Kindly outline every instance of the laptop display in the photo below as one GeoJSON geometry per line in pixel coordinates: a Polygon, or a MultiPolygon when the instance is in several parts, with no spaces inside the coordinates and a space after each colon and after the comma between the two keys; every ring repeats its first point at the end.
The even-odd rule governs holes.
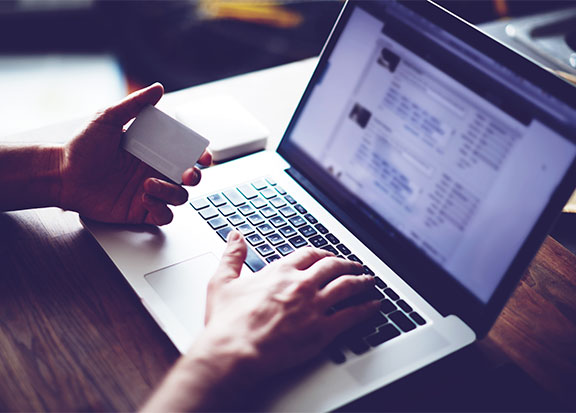
{"type": "Polygon", "coordinates": [[[390,2],[378,17],[359,7],[354,8],[345,27],[332,44],[325,64],[317,74],[281,145],[292,148],[304,157],[332,198],[353,205],[379,223],[376,235],[411,248],[409,253],[430,259],[483,303],[488,302],[576,157],[576,145],[566,137],[574,136],[575,112],[499,64],[398,3],[390,2]]]}

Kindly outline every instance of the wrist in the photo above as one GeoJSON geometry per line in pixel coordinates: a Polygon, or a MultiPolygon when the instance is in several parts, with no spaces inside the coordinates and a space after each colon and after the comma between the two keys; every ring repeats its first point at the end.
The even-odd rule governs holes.
{"type": "Polygon", "coordinates": [[[253,352],[235,342],[227,337],[214,337],[205,331],[189,350],[187,354],[182,357],[167,376],[161,386],[144,407],[144,411],[157,411],[161,410],[172,411],[204,411],[237,409],[245,402],[257,380],[251,372],[252,362],[255,358],[253,352]]]}
{"type": "Polygon", "coordinates": [[[0,149],[0,174],[3,178],[0,184],[0,191],[6,196],[0,198],[0,210],[10,210],[43,207],[60,206],[60,195],[62,184],[62,168],[63,150],[61,146],[5,146],[0,149]]]}

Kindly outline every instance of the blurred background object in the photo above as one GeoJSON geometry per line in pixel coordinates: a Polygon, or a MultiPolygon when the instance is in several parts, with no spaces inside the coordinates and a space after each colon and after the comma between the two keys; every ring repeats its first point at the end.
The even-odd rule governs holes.
{"type": "Polygon", "coordinates": [[[3,103],[0,110],[0,137],[26,130],[33,129],[85,115],[122,98],[127,92],[124,76],[116,59],[110,55],[22,55],[0,56],[0,93],[3,103]]]}
{"type": "MultiPolygon", "coordinates": [[[[0,113],[0,137],[22,128],[34,127],[72,115],[75,109],[88,113],[126,92],[157,81],[163,82],[168,92],[231,76],[315,56],[319,53],[343,5],[343,1],[287,1],[273,0],[251,1],[209,0],[0,0],[0,95],[4,98],[0,113]]],[[[547,66],[568,80],[574,74],[569,72],[576,64],[576,0],[437,0],[439,4],[481,28],[502,42],[547,66]]],[[[563,243],[576,252],[576,224],[572,224],[568,238],[557,235],[563,243]]],[[[570,210],[576,212],[576,197],[570,210]]]]}

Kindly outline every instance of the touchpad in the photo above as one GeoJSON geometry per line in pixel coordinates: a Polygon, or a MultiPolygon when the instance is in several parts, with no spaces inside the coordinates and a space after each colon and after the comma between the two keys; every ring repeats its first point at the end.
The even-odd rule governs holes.
{"type": "Polygon", "coordinates": [[[192,333],[198,332],[203,325],[205,306],[207,286],[218,265],[219,261],[213,253],[207,253],[145,275],[147,281],[186,329],[192,333]]]}

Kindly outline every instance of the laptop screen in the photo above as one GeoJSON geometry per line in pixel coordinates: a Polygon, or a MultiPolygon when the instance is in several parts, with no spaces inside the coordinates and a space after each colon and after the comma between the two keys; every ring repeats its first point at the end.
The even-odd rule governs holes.
{"type": "Polygon", "coordinates": [[[400,4],[389,2],[378,17],[360,7],[354,7],[330,48],[324,52],[320,68],[282,143],[293,147],[307,159],[336,200],[344,194],[381,224],[377,228],[392,241],[401,239],[415,249],[413,254],[424,254],[481,301],[488,301],[539,218],[576,156],[576,145],[565,136],[574,136],[576,114],[573,110],[487,57],[400,4]]]}

